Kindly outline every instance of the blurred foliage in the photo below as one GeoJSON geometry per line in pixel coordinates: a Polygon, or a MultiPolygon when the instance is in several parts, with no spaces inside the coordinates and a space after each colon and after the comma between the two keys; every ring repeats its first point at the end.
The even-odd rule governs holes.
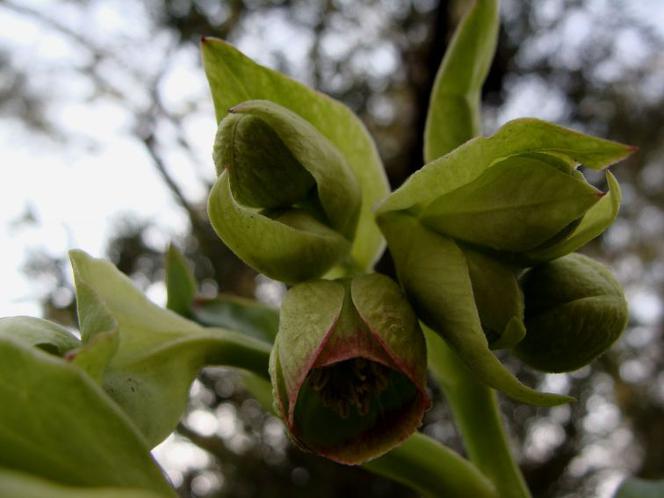
{"type": "MultiPolygon", "coordinates": [[[[527,370],[508,357],[507,362],[525,382],[571,393],[579,402],[547,411],[504,401],[503,406],[526,477],[535,497],[603,496],[625,475],[664,478],[664,337],[661,314],[664,291],[664,62],[664,19],[652,19],[630,3],[617,0],[565,0],[527,1],[505,0],[498,53],[484,91],[487,133],[510,118],[533,115],[638,146],[641,152],[615,170],[624,190],[624,206],[616,226],[586,251],[610,263],[627,289],[633,311],[630,326],[622,341],[596,363],[569,375],[543,375],[527,370]]],[[[144,30],[129,52],[122,37],[107,44],[95,39],[82,23],[68,23],[63,18],[12,0],[0,0],[0,11],[27,18],[79,49],[81,56],[66,69],[89,81],[93,91],[80,99],[111,98],[133,115],[130,129],[189,220],[189,234],[177,242],[192,262],[204,296],[222,291],[277,300],[280,289],[245,267],[215,238],[205,218],[204,198],[191,200],[176,179],[168,148],[177,147],[183,157],[178,166],[196,172],[203,187],[209,183],[213,167],[205,151],[200,155],[186,129],[187,115],[209,109],[206,93],[186,94],[174,104],[160,91],[180,56],[195,57],[199,36],[219,36],[261,55],[260,60],[346,102],[364,121],[376,139],[393,186],[397,186],[422,163],[422,138],[427,100],[437,65],[465,2],[426,0],[315,0],[141,0],[133,6],[144,14],[144,30]],[[143,61],[137,42],[164,52],[160,60],[143,61]]],[[[192,389],[191,408],[174,439],[186,439],[206,452],[198,464],[169,470],[182,496],[246,497],[311,496],[412,496],[406,489],[357,469],[344,468],[293,450],[277,420],[264,412],[243,388],[240,375],[220,368],[205,371],[192,389]]],[[[108,256],[144,290],[163,280],[162,250],[153,241],[160,228],[150,221],[129,218],[119,223],[108,245],[108,256]]],[[[0,111],[34,132],[58,137],[47,113],[50,97],[44,86],[30,85],[31,68],[15,64],[10,53],[1,52],[0,111]]],[[[64,258],[34,252],[25,269],[32,278],[44,280],[51,289],[44,302],[45,315],[67,324],[73,323],[72,295],[64,258]]],[[[462,451],[443,399],[432,385],[437,402],[426,417],[423,431],[462,451]]],[[[66,11],[91,9],[84,1],[56,0],[66,11]]],[[[392,272],[388,256],[379,263],[382,271],[392,272]]]]}

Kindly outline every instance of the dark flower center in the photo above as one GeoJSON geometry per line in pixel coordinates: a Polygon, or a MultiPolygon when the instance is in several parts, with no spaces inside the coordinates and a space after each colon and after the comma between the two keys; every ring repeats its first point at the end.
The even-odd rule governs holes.
{"type": "Polygon", "coordinates": [[[354,407],[360,415],[367,415],[371,406],[371,401],[388,388],[388,380],[391,369],[379,363],[362,358],[353,358],[324,367],[312,369],[308,377],[311,388],[318,393],[323,405],[333,410],[342,418],[347,418],[354,407]]]}

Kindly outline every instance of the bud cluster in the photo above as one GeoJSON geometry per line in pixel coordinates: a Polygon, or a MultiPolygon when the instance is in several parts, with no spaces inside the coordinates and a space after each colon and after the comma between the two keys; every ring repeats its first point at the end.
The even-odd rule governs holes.
{"type": "Polygon", "coordinates": [[[578,369],[606,350],[620,335],[627,321],[627,308],[620,286],[602,264],[573,252],[603,231],[615,219],[621,195],[616,180],[607,172],[609,190],[606,194],[586,181],[578,165],[602,169],[629,153],[629,148],[535,120],[519,120],[507,124],[492,137],[474,139],[424,167],[378,206],[376,220],[392,254],[401,286],[379,273],[361,274],[351,260],[351,247],[363,243],[364,232],[358,230],[365,188],[349,165],[348,151],[343,152],[312,124],[294,111],[268,100],[249,100],[233,106],[220,123],[213,151],[218,177],[209,199],[209,217],[218,235],[243,261],[266,275],[293,285],[284,299],[270,364],[275,409],[285,422],[292,440],[300,447],[342,463],[355,464],[375,458],[401,442],[417,429],[430,402],[426,387],[426,346],[418,319],[439,334],[470,368],[478,380],[522,402],[546,406],[567,402],[568,397],[536,391],[518,381],[498,360],[491,350],[508,349],[533,368],[554,372],[578,369]]]}
{"type": "Polygon", "coordinates": [[[531,367],[553,372],[568,371],[584,366],[610,346],[626,327],[627,309],[621,287],[605,267],[587,257],[571,253],[601,233],[616,217],[621,193],[614,177],[607,171],[608,193],[602,192],[588,182],[578,168],[580,164],[600,170],[631,153],[631,147],[587,136],[537,120],[527,119],[510,122],[491,137],[474,139],[422,168],[378,208],[377,220],[386,238],[402,285],[421,319],[449,343],[481,381],[520,401],[547,406],[567,401],[564,397],[539,393],[520,383],[493,355],[491,349],[510,349],[531,367]]]}

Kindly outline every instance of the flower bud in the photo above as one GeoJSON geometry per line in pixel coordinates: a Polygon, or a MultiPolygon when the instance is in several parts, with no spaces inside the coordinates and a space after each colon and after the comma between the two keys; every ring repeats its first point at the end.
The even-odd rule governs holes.
{"type": "Polygon", "coordinates": [[[520,253],[535,249],[564,233],[601,199],[603,194],[589,183],[570,163],[557,156],[541,153],[526,153],[509,156],[498,161],[472,182],[439,197],[426,208],[421,218],[424,224],[442,234],[460,241],[498,251],[520,253]]]}
{"type": "Polygon", "coordinates": [[[295,282],[317,277],[347,258],[354,237],[360,211],[361,195],[357,180],[340,151],[308,122],[290,110],[268,101],[253,100],[234,106],[220,124],[215,143],[213,156],[219,177],[209,197],[209,213],[211,222],[218,235],[238,256],[255,269],[273,278],[288,282],[295,282]]]}
{"type": "Polygon", "coordinates": [[[415,216],[402,212],[389,212],[379,215],[378,222],[387,240],[402,285],[419,318],[444,339],[466,364],[477,380],[503,392],[517,401],[544,406],[550,406],[567,402],[570,398],[550,393],[541,393],[521,383],[492,353],[491,348],[509,347],[519,341],[523,335],[522,313],[523,305],[515,274],[507,267],[478,252],[460,246],[455,240],[435,232],[422,224],[415,216]]]}
{"type": "Polygon", "coordinates": [[[339,281],[317,280],[296,285],[287,293],[282,307],[278,334],[271,356],[270,369],[276,409],[285,422],[293,441],[303,448],[341,463],[357,464],[382,455],[412,434],[420,424],[425,410],[431,405],[426,390],[426,345],[415,315],[396,283],[382,275],[372,274],[339,281]]]}
{"type": "Polygon", "coordinates": [[[522,286],[525,297],[525,312],[526,336],[514,349],[518,357],[534,368],[550,372],[564,372],[581,368],[608,349],[618,338],[625,328],[628,317],[628,310],[621,286],[605,266],[586,256],[579,254],[571,254],[536,267],[526,273],[522,279],[522,286]]]}

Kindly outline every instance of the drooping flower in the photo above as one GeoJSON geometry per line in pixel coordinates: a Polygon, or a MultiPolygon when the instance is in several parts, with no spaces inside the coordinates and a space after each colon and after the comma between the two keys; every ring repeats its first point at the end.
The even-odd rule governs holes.
{"type": "Polygon", "coordinates": [[[288,293],[282,306],[279,330],[271,358],[271,372],[276,409],[284,420],[293,440],[301,447],[341,463],[356,464],[380,456],[412,434],[421,423],[422,416],[431,403],[426,390],[426,345],[415,315],[396,283],[378,273],[337,281],[311,281],[294,286],[288,293]]]}

